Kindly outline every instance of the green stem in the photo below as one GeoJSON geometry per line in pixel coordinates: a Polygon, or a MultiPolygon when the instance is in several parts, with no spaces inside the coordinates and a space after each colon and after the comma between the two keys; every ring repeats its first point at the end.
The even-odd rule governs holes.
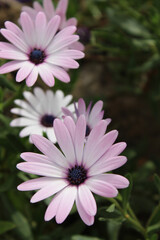
{"type": "Polygon", "coordinates": [[[154,217],[156,216],[157,212],[159,212],[160,210],[160,202],[155,208],[153,212],[149,218],[147,223],[147,227],[150,225],[154,217]]]}
{"type": "Polygon", "coordinates": [[[128,204],[127,208],[128,212],[127,214],[120,205],[117,200],[110,198],[108,200],[113,203],[114,203],[117,208],[118,210],[119,208],[119,210],[127,221],[131,223],[134,227],[138,231],[142,234],[145,240],[148,240],[146,230],[142,225],[138,219],[137,218],[135,214],[131,208],[129,204],[128,204]]]}

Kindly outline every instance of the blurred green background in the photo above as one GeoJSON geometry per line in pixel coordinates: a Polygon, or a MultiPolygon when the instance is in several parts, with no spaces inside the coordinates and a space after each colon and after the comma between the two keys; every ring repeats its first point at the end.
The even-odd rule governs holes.
{"type": "MultiPolygon", "coordinates": [[[[129,202],[139,220],[148,232],[148,240],[160,240],[160,181],[158,175],[160,175],[160,0],[70,0],[67,15],[78,18],[78,32],[82,41],[86,44],[85,51],[86,57],[80,61],[80,68],[69,72],[71,76],[71,84],[65,84],[57,80],[54,89],[62,89],[66,94],[72,93],[75,101],[82,96],[88,104],[91,100],[95,102],[100,99],[104,101],[105,117],[113,118],[108,130],[118,129],[119,133],[118,141],[126,141],[128,146],[124,153],[128,158],[127,164],[114,172],[125,175],[129,172],[134,186],[127,191],[119,191],[127,203],[129,202]]],[[[26,87],[24,82],[19,84],[15,82],[15,73],[0,75],[0,239],[5,240],[118,240],[140,240],[145,238],[125,220],[113,206],[109,207],[111,203],[104,198],[96,197],[98,208],[95,223],[92,227],[87,227],[81,220],[74,208],[65,222],[61,225],[57,225],[54,220],[46,223],[43,219],[44,213],[49,200],[34,204],[29,203],[32,192],[18,192],[16,186],[31,176],[18,171],[15,166],[20,160],[20,153],[26,151],[38,151],[28,142],[28,138],[19,139],[19,128],[10,128],[9,123],[14,116],[9,111],[14,106],[13,99],[21,98],[24,90],[33,90],[26,87]]],[[[22,4],[13,0],[0,0],[0,27],[4,26],[4,21],[9,20],[17,23],[22,4]]],[[[36,84],[47,89],[39,80],[36,84]]],[[[1,65],[4,60],[0,60],[1,65]]]]}

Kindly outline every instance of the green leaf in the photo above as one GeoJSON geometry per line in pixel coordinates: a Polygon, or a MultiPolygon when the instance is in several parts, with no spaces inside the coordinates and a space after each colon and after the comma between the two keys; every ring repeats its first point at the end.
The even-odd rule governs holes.
{"type": "Polygon", "coordinates": [[[17,226],[17,230],[19,234],[22,238],[24,240],[33,240],[32,232],[31,231],[30,226],[27,220],[21,213],[17,211],[17,212],[12,213],[11,217],[13,221],[16,225],[17,226]]]}
{"type": "Polygon", "coordinates": [[[154,231],[156,231],[160,229],[160,222],[158,223],[157,223],[148,227],[147,230],[148,233],[154,231]]]}
{"type": "Polygon", "coordinates": [[[95,237],[90,237],[78,235],[74,235],[76,236],[72,236],[71,240],[102,240],[102,239],[95,237]]]}
{"type": "Polygon", "coordinates": [[[6,88],[10,90],[15,91],[16,90],[14,86],[10,81],[11,80],[9,80],[5,77],[2,75],[0,77],[0,86],[4,88],[6,88]]]}
{"type": "Polygon", "coordinates": [[[115,211],[115,204],[114,203],[110,205],[106,210],[107,212],[111,212],[110,213],[115,211]]]}
{"type": "Polygon", "coordinates": [[[130,196],[132,189],[133,183],[131,174],[127,174],[126,177],[129,181],[130,182],[129,187],[124,189],[121,191],[122,199],[122,204],[124,209],[126,210],[127,206],[127,204],[129,201],[130,196]]]}
{"type": "Polygon", "coordinates": [[[154,174],[154,181],[156,186],[159,193],[160,195],[160,177],[156,174],[154,174]]]}
{"type": "Polygon", "coordinates": [[[15,228],[16,226],[14,223],[6,221],[0,221],[0,234],[2,234],[15,228]]]}
{"type": "Polygon", "coordinates": [[[150,239],[151,240],[158,240],[158,234],[153,234],[150,239]]]}

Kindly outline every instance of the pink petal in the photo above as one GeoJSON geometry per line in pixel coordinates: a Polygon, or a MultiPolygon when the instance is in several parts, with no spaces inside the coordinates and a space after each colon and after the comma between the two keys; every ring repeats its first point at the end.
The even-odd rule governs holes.
{"type": "Polygon", "coordinates": [[[14,71],[20,68],[25,64],[23,63],[27,63],[24,61],[11,61],[6,63],[0,67],[0,74],[2,74],[14,71]]]}
{"type": "Polygon", "coordinates": [[[17,188],[18,190],[22,191],[26,191],[37,190],[48,185],[49,184],[50,184],[56,179],[49,177],[41,177],[39,178],[38,178],[26,181],[26,182],[20,184],[17,188]]]}
{"type": "Polygon", "coordinates": [[[20,52],[18,48],[11,44],[6,42],[0,42],[0,50],[3,51],[1,50],[6,51],[19,51],[20,52]]]}
{"type": "Polygon", "coordinates": [[[41,154],[30,152],[25,152],[21,154],[20,157],[24,160],[28,162],[37,162],[47,164],[45,163],[51,162],[49,158],[46,156],[41,154]]]}
{"type": "Polygon", "coordinates": [[[98,179],[106,182],[110,184],[119,189],[122,189],[128,187],[129,183],[128,179],[122,176],[115,174],[102,174],[97,176],[98,179]]]}
{"type": "Polygon", "coordinates": [[[31,138],[32,141],[37,148],[51,160],[49,161],[52,161],[57,164],[61,166],[62,167],[66,167],[67,169],[68,165],[68,164],[66,160],[63,155],[53,143],[47,139],[41,136],[36,135],[32,135],[31,138]]]}
{"type": "Polygon", "coordinates": [[[62,110],[65,116],[69,116],[74,120],[75,120],[72,112],[66,108],[63,107],[62,110]]]}
{"type": "Polygon", "coordinates": [[[67,217],[71,210],[75,200],[77,193],[77,187],[75,186],[70,186],[66,187],[63,191],[63,195],[59,204],[58,209],[57,207],[56,218],[56,222],[59,224],[63,222],[67,217]]]}
{"type": "Polygon", "coordinates": [[[78,118],[76,125],[75,133],[74,144],[75,148],[76,160],[78,165],[81,165],[82,161],[84,145],[86,129],[86,124],[85,117],[86,116],[82,115],[78,118]]]}
{"type": "Polygon", "coordinates": [[[53,87],[55,83],[55,81],[53,75],[49,69],[48,71],[48,64],[44,63],[43,63],[39,65],[38,66],[38,70],[40,75],[42,79],[49,87],[53,87]]]}
{"type": "Polygon", "coordinates": [[[69,57],[63,57],[54,55],[52,56],[53,55],[49,56],[46,60],[46,62],[51,63],[49,64],[54,64],[61,67],[66,68],[68,68],[75,69],[79,67],[79,64],[74,60],[69,57]]]}
{"type": "Polygon", "coordinates": [[[39,12],[36,17],[35,23],[36,37],[36,48],[43,48],[43,44],[42,44],[44,40],[46,32],[47,21],[46,18],[45,14],[43,12],[39,12]]]}
{"type": "Polygon", "coordinates": [[[105,154],[105,157],[108,158],[112,157],[117,156],[123,152],[127,145],[125,142],[119,142],[121,143],[117,143],[111,146],[105,154]]]}
{"type": "Polygon", "coordinates": [[[64,27],[71,26],[76,26],[77,24],[77,19],[73,17],[71,18],[70,18],[66,21],[64,25],[66,26],[64,27]]]}
{"type": "Polygon", "coordinates": [[[63,178],[67,175],[65,173],[61,168],[57,167],[56,167],[50,164],[46,164],[37,162],[25,162],[17,164],[17,168],[22,171],[33,174],[49,177],[63,178]]]}
{"type": "Polygon", "coordinates": [[[36,66],[34,66],[34,67],[28,76],[27,75],[26,82],[27,86],[29,87],[33,86],[36,81],[38,77],[38,70],[36,66]]]}
{"type": "Polygon", "coordinates": [[[57,42],[64,39],[69,36],[75,33],[75,32],[77,28],[74,26],[68,26],[70,27],[66,27],[57,33],[54,39],[54,42],[57,42]]]}
{"type": "Polygon", "coordinates": [[[62,179],[52,179],[52,181],[45,186],[33,195],[30,201],[32,203],[38,202],[47,198],[53,195],[61,190],[66,187],[69,183],[66,181],[62,179]]]}
{"type": "Polygon", "coordinates": [[[60,192],[56,194],[48,206],[47,211],[46,209],[45,215],[44,217],[45,221],[49,221],[50,220],[54,217],[55,217],[56,214],[61,200],[63,198],[63,194],[64,190],[61,190],[60,192]]]}
{"type": "Polygon", "coordinates": [[[75,134],[75,130],[76,126],[75,128],[75,123],[72,118],[65,117],[64,119],[64,123],[68,130],[71,136],[72,140],[73,142],[74,140],[75,134]]]}
{"type": "Polygon", "coordinates": [[[86,106],[84,101],[81,97],[78,101],[78,111],[79,115],[84,114],[85,116],[86,110],[86,106]]]}
{"type": "Polygon", "coordinates": [[[62,18],[66,13],[68,5],[68,0],[60,0],[58,3],[56,10],[56,14],[60,15],[62,18]]]}
{"type": "Polygon", "coordinates": [[[96,202],[91,192],[87,186],[83,184],[81,185],[79,185],[78,190],[78,197],[82,206],[87,214],[91,216],[94,216],[96,214],[97,210],[96,202]]]}
{"type": "MultiPolygon", "coordinates": [[[[75,155],[74,148],[71,136],[68,130],[65,125],[61,120],[57,119],[55,119],[54,124],[54,129],[57,140],[58,143],[66,157],[68,161],[71,165],[74,165],[75,163],[75,155]]],[[[68,120],[69,122],[69,117],[68,120]]]]}
{"type": "Polygon", "coordinates": [[[65,57],[69,57],[73,59],[80,59],[84,57],[84,53],[80,51],[77,50],[67,49],[66,50],[55,53],[55,56],[65,57]]]}
{"type": "Polygon", "coordinates": [[[44,0],[43,2],[44,10],[48,17],[49,18],[53,17],[55,13],[53,2],[50,0],[44,0]]]}
{"type": "Polygon", "coordinates": [[[112,157],[108,159],[106,159],[103,155],[102,158],[98,161],[89,169],[88,174],[90,176],[92,176],[106,172],[108,172],[118,168],[125,164],[127,160],[127,158],[123,156],[113,157],[112,157]]]}
{"type": "Polygon", "coordinates": [[[90,178],[86,180],[86,184],[90,190],[96,194],[97,194],[104,197],[112,198],[117,196],[118,192],[116,188],[114,186],[99,178],[99,176],[95,176],[95,177],[90,178]]]}
{"type": "Polygon", "coordinates": [[[72,43],[69,47],[71,49],[75,49],[80,51],[84,51],[85,49],[84,45],[80,42],[79,41],[77,42],[72,43]]]}
{"type": "Polygon", "coordinates": [[[68,73],[62,68],[55,65],[49,64],[48,63],[49,67],[49,68],[52,73],[55,77],[61,81],[66,83],[70,82],[70,77],[68,73]]]}
{"type": "Polygon", "coordinates": [[[35,28],[33,22],[30,17],[26,12],[22,12],[20,16],[20,20],[24,34],[25,38],[27,41],[27,43],[31,46],[29,47],[34,47],[36,42],[35,33],[35,28]]]}
{"type": "Polygon", "coordinates": [[[24,34],[20,28],[15,24],[13,22],[7,21],[6,20],[5,25],[6,29],[9,30],[15,34],[20,38],[24,39],[24,34]]]}
{"type": "Polygon", "coordinates": [[[25,54],[19,51],[20,50],[14,51],[7,50],[3,51],[4,50],[0,51],[0,58],[8,59],[21,60],[28,60],[28,56],[25,54]]]}
{"type": "Polygon", "coordinates": [[[5,29],[1,29],[1,34],[9,41],[19,49],[24,52],[26,53],[28,51],[28,47],[23,38],[22,39],[16,35],[16,34],[9,30],[5,29]]]}
{"type": "Polygon", "coordinates": [[[98,101],[93,107],[90,113],[89,117],[89,121],[93,121],[91,120],[94,119],[99,113],[102,109],[103,105],[103,102],[102,101],[98,101]]]}
{"type": "Polygon", "coordinates": [[[104,111],[102,111],[98,113],[95,117],[91,119],[90,116],[88,121],[89,122],[89,126],[92,128],[100,121],[102,120],[104,115],[104,111]]]}
{"type": "Polygon", "coordinates": [[[58,41],[54,39],[52,43],[50,45],[46,50],[47,54],[55,53],[56,52],[61,50],[66,47],[67,47],[71,44],[77,41],[78,41],[79,37],[80,36],[74,35],[70,36],[66,36],[65,38],[61,39],[58,41]]]}
{"type": "Polygon", "coordinates": [[[84,223],[89,226],[93,225],[94,221],[94,216],[91,216],[86,213],[79,199],[79,197],[77,194],[76,203],[77,209],[80,216],[84,223]]]}
{"type": "Polygon", "coordinates": [[[22,9],[22,11],[28,13],[32,20],[35,20],[37,12],[36,11],[36,10],[28,6],[23,6],[22,9]]]}
{"type": "Polygon", "coordinates": [[[34,3],[33,1],[33,6],[36,11],[39,12],[43,12],[43,9],[39,2],[35,1],[34,3]]]}
{"type": "Polygon", "coordinates": [[[57,31],[59,27],[60,21],[60,17],[58,16],[56,16],[50,20],[47,26],[45,37],[43,44],[44,49],[50,42],[53,38],[57,31]]]}
{"type": "Polygon", "coordinates": [[[84,150],[84,155],[83,159],[85,166],[89,167],[92,163],[92,159],[89,158],[89,156],[94,149],[95,149],[97,144],[105,133],[107,125],[106,121],[104,120],[102,120],[96,125],[97,126],[93,128],[88,137],[84,150]],[[96,142],[95,140],[96,138],[96,142]]]}
{"type": "Polygon", "coordinates": [[[28,62],[24,63],[24,64],[19,70],[16,75],[16,81],[19,82],[23,81],[30,73],[34,67],[34,64],[29,62],[28,62]]]}

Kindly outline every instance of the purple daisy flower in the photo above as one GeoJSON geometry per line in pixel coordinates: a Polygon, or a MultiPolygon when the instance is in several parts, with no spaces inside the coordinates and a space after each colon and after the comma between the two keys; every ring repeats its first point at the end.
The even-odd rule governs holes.
{"type": "Polygon", "coordinates": [[[79,117],[76,125],[71,117],[66,117],[63,122],[59,119],[54,120],[54,129],[57,141],[61,149],[61,151],[51,142],[45,138],[39,135],[32,135],[31,137],[34,144],[43,154],[39,154],[26,152],[21,154],[21,156],[26,162],[17,164],[17,168],[25,172],[42,176],[42,177],[26,181],[18,186],[18,190],[22,191],[35,190],[39,190],[31,197],[31,202],[34,203],[42,200],[54,195],[45,213],[45,220],[48,221],[55,217],[57,223],[62,223],[67,217],[71,210],[74,203],[75,202],[79,214],[82,220],[88,225],[92,225],[97,211],[96,202],[92,192],[101,196],[109,198],[116,197],[118,193],[117,189],[126,188],[129,184],[128,180],[122,176],[116,174],[106,173],[122,166],[127,160],[125,156],[117,156],[126,148],[126,143],[122,142],[113,144],[117,138],[118,132],[115,130],[105,134],[107,124],[106,120],[102,120],[93,128],[86,141],[85,139],[86,125],[86,121],[84,115],[79,117]]]}
{"type": "MultiPolygon", "coordinates": [[[[83,99],[81,97],[78,101],[78,106],[76,103],[75,106],[75,111],[74,113],[72,112],[67,108],[63,107],[62,110],[65,116],[70,116],[76,122],[80,115],[84,115],[86,119],[87,126],[86,127],[86,136],[88,136],[88,135],[94,126],[96,126],[100,120],[102,120],[104,115],[104,111],[102,111],[103,105],[103,101],[100,100],[92,107],[92,102],[91,101],[87,108],[86,105],[83,99]],[[92,108],[92,110],[91,111],[91,106],[92,108]]],[[[111,120],[112,119],[109,118],[105,119],[108,126],[111,121],[111,120]]]]}
{"type": "MultiPolygon", "coordinates": [[[[43,7],[39,2],[35,1],[33,4],[33,8],[26,6],[22,7],[22,11],[27,12],[32,19],[35,20],[37,13],[42,12],[44,12],[48,21],[50,21],[55,15],[59,15],[61,18],[60,24],[58,30],[61,30],[66,27],[71,26],[76,26],[77,24],[77,19],[73,17],[68,19],[66,18],[66,14],[68,6],[68,0],[60,0],[58,3],[56,9],[55,6],[53,4],[52,0],[43,0],[43,7]]],[[[72,44],[69,46],[73,49],[76,49],[82,51],[84,50],[84,46],[83,44],[79,42],[76,42],[72,44]]],[[[21,24],[21,21],[20,22],[21,24]]]]}
{"type": "Polygon", "coordinates": [[[24,91],[23,95],[24,95],[25,100],[17,99],[15,100],[15,104],[19,106],[16,108],[11,109],[12,114],[13,113],[22,116],[11,121],[10,125],[14,127],[24,127],[20,132],[20,137],[23,137],[30,136],[30,134],[36,134],[43,135],[45,132],[47,136],[49,140],[50,140],[54,143],[56,143],[56,139],[53,128],[53,121],[57,118],[62,118],[63,113],[62,111],[62,107],[67,106],[67,107],[71,112],[74,111],[74,104],[68,104],[70,103],[72,99],[72,95],[70,95],[64,96],[64,94],[61,90],[57,90],[54,94],[54,92],[50,90],[44,91],[40,88],[38,87],[34,88],[34,94],[28,91],[24,91]]]}
{"type": "Polygon", "coordinates": [[[36,18],[34,22],[27,13],[23,12],[20,17],[22,26],[22,30],[13,23],[6,21],[5,24],[6,29],[1,29],[1,34],[11,43],[0,42],[0,57],[7,59],[14,59],[0,67],[0,74],[11,72],[19,69],[16,76],[16,81],[20,82],[26,79],[26,84],[30,86],[34,85],[39,75],[46,84],[51,87],[54,86],[55,81],[54,77],[66,83],[70,81],[70,77],[66,71],[66,69],[73,68],[78,68],[79,64],[73,59],[79,59],[84,57],[84,53],[80,51],[69,48],[69,45],[78,41],[79,37],[73,33],[77,30],[75,26],[70,26],[65,28],[57,33],[59,27],[60,21],[60,17],[58,16],[53,17],[47,24],[46,15],[42,12],[39,12],[36,16],[36,18]]]}

